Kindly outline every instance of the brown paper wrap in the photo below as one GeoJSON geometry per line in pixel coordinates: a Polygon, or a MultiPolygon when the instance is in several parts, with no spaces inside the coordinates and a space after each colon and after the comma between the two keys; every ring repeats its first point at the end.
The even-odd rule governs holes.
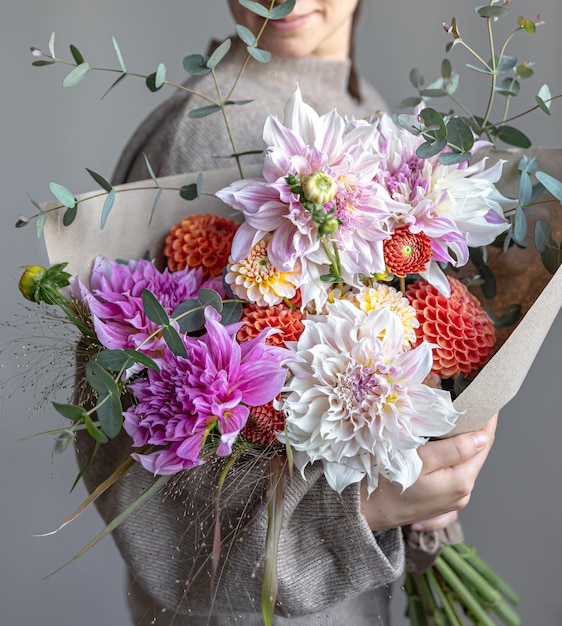
{"type": "MultiPolygon", "coordinates": [[[[479,428],[514,397],[524,380],[542,343],[562,305],[562,266],[553,277],[543,268],[532,242],[526,250],[511,249],[507,255],[491,255],[490,262],[500,285],[499,296],[485,305],[500,314],[507,304],[518,302],[523,305],[524,316],[515,329],[511,327],[499,339],[499,349],[464,392],[455,401],[455,407],[463,412],[453,433],[465,432],[479,428]]],[[[87,282],[93,259],[98,255],[124,259],[140,258],[148,251],[151,257],[160,257],[164,239],[170,227],[188,214],[211,213],[233,218],[236,213],[213,196],[205,195],[189,203],[179,199],[177,192],[167,191],[162,193],[151,223],[150,218],[156,192],[151,181],[143,181],[115,187],[118,190],[137,190],[120,192],[103,231],[100,226],[105,195],[89,200],[79,207],[76,219],[69,228],[62,225],[63,211],[49,211],[44,233],[50,263],[68,262],[68,271],[87,282]]],[[[523,150],[490,152],[490,160],[507,159],[500,188],[508,197],[516,197],[518,181],[516,169],[523,150]]],[[[538,157],[540,169],[558,178],[562,178],[562,149],[538,149],[524,152],[538,157]]],[[[537,217],[547,217],[553,226],[555,240],[560,240],[562,228],[562,209],[555,201],[531,212],[529,233],[533,232],[532,224],[537,217]]],[[[235,168],[206,172],[203,179],[203,191],[211,194],[239,177],[235,168]]],[[[159,179],[160,187],[177,188],[195,181],[198,174],[187,174],[159,179]]],[[[255,176],[260,174],[259,167],[255,166],[244,175],[255,176]]],[[[43,210],[53,209],[57,202],[42,205],[43,210]]]]}

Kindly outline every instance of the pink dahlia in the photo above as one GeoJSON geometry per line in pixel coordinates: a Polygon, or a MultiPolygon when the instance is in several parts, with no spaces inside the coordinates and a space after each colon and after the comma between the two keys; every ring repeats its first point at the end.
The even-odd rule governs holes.
{"type": "Polygon", "coordinates": [[[492,354],[496,338],[495,328],[492,320],[483,309],[477,298],[458,280],[448,277],[450,288],[450,297],[446,298],[434,287],[422,279],[408,286],[405,294],[416,311],[419,325],[416,331],[418,343],[426,341],[437,346],[433,351],[433,364],[432,371],[444,379],[457,377],[461,373],[465,378],[475,373],[486,364],[492,354]]]}
{"type": "Polygon", "coordinates": [[[203,287],[216,290],[224,297],[221,277],[204,280],[202,271],[189,269],[171,273],[167,270],[160,272],[152,262],[146,260],[130,261],[125,264],[102,257],[95,257],[90,278],[90,289],[78,282],[76,286],[91,315],[97,337],[102,346],[109,349],[137,349],[142,343],[142,351],[158,362],[163,358],[166,345],[160,333],[150,337],[159,327],[145,315],[142,299],[142,290],[147,289],[155,296],[166,311],[170,315],[181,302],[197,297],[198,290],[203,287]]]}
{"type": "Polygon", "coordinates": [[[227,326],[221,325],[219,313],[207,306],[205,313],[207,333],[198,338],[184,337],[188,358],[178,357],[167,351],[159,371],[149,370],[146,377],[134,381],[130,386],[139,403],[125,411],[124,429],[132,437],[134,446],[155,445],[164,448],[148,454],[133,454],[134,458],[154,474],[171,474],[201,464],[200,452],[205,443],[215,432],[219,439],[215,454],[225,456],[231,453],[233,444],[247,421],[250,407],[262,405],[274,399],[280,392],[286,377],[286,371],[282,364],[290,357],[288,351],[266,344],[265,340],[270,331],[266,330],[257,337],[239,345],[235,339],[240,323],[227,326]]]}

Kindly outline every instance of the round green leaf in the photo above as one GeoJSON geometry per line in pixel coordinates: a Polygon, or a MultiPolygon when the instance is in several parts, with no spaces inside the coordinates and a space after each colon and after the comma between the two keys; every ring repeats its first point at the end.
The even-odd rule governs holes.
{"type": "Polygon", "coordinates": [[[103,366],[93,358],[87,363],[85,370],[88,382],[93,389],[101,393],[110,393],[119,396],[120,393],[118,385],[115,379],[103,366]]]}
{"type": "Polygon", "coordinates": [[[441,164],[448,165],[456,164],[464,162],[469,160],[472,156],[472,152],[444,152],[439,155],[438,159],[441,164]]]}
{"type": "Polygon", "coordinates": [[[183,67],[185,71],[192,75],[198,76],[207,74],[210,70],[207,66],[208,57],[200,54],[192,54],[184,57],[183,62],[183,67]]]}
{"type": "Polygon", "coordinates": [[[460,118],[454,117],[446,123],[447,133],[447,143],[457,152],[470,152],[474,144],[474,135],[469,125],[460,118]]]}
{"type": "Polygon", "coordinates": [[[255,42],[255,35],[247,27],[240,24],[236,24],[236,31],[239,37],[245,44],[249,46],[253,46],[255,42]]]}
{"type": "Polygon", "coordinates": [[[436,138],[444,138],[447,136],[447,132],[445,122],[441,114],[434,109],[430,108],[424,108],[419,114],[420,119],[426,127],[427,131],[433,133],[436,138]]]}
{"type": "Polygon", "coordinates": [[[515,71],[517,76],[521,79],[525,79],[530,77],[534,74],[534,70],[529,66],[525,64],[521,64],[516,67],[515,71]]]}
{"type": "Polygon", "coordinates": [[[452,67],[451,63],[449,59],[446,58],[442,60],[441,65],[441,76],[445,79],[447,79],[451,77],[452,71],[452,67]]]}
{"type": "Polygon", "coordinates": [[[431,143],[429,142],[422,143],[416,150],[416,155],[420,158],[429,158],[436,155],[444,149],[447,144],[446,138],[441,138],[431,143]]]}
{"type": "Polygon", "coordinates": [[[126,369],[132,365],[131,357],[123,350],[102,350],[92,358],[103,367],[102,368],[116,372],[118,372],[123,369],[126,369]]]}
{"type": "Polygon", "coordinates": [[[157,92],[161,89],[162,85],[158,86],[157,85],[156,81],[157,77],[156,72],[154,72],[146,77],[145,83],[147,88],[153,93],[157,92]]]}
{"type": "Polygon", "coordinates": [[[416,89],[420,89],[424,83],[424,78],[419,69],[414,68],[410,71],[409,78],[411,83],[416,89]]]}
{"type": "Polygon", "coordinates": [[[218,293],[212,289],[202,288],[198,291],[198,299],[202,306],[212,306],[219,314],[222,311],[223,305],[222,299],[218,293]]]}
{"type": "Polygon", "coordinates": [[[271,57],[271,53],[265,50],[259,48],[248,46],[247,51],[255,60],[261,63],[266,63],[270,61],[271,57]]]}
{"type": "Polygon", "coordinates": [[[534,239],[536,248],[539,253],[542,253],[547,247],[552,240],[552,231],[550,225],[545,220],[539,219],[535,225],[534,239]]]}
{"type": "Polygon", "coordinates": [[[204,325],[205,320],[204,315],[204,308],[198,300],[190,299],[179,304],[174,310],[171,317],[177,322],[181,332],[188,334],[201,329],[204,325]]]}
{"type": "Polygon", "coordinates": [[[188,201],[191,201],[197,198],[198,196],[197,186],[195,182],[187,185],[182,186],[180,190],[180,197],[188,201]]]}
{"type": "Polygon", "coordinates": [[[492,18],[497,18],[505,15],[509,13],[509,9],[507,7],[499,6],[482,6],[480,7],[476,7],[475,10],[476,14],[482,17],[487,19],[492,18]]]}
{"type": "Polygon", "coordinates": [[[519,94],[520,90],[520,83],[516,79],[512,78],[507,78],[502,81],[498,87],[496,87],[496,92],[502,95],[510,97],[515,97],[519,94]]]}
{"type": "Polygon", "coordinates": [[[123,423],[123,411],[119,395],[107,393],[102,395],[98,399],[98,404],[96,408],[96,414],[101,428],[107,437],[112,438],[118,435],[121,430],[123,423]]]}
{"type": "Polygon", "coordinates": [[[517,128],[505,125],[497,127],[497,135],[499,139],[510,145],[523,148],[528,148],[532,145],[530,139],[521,131],[517,128]]]}
{"type": "Polygon", "coordinates": [[[245,8],[258,15],[267,18],[269,15],[269,10],[259,3],[252,0],[239,0],[239,4],[245,8]]]}
{"type": "Polygon", "coordinates": [[[269,18],[272,20],[276,20],[281,19],[285,17],[291,13],[295,6],[297,0],[284,0],[286,1],[274,7],[269,14],[269,18]]]}
{"type": "Polygon", "coordinates": [[[396,106],[397,108],[404,109],[412,109],[418,105],[422,102],[422,98],[418,96],[410,97],[401,100],[396,106]]]}

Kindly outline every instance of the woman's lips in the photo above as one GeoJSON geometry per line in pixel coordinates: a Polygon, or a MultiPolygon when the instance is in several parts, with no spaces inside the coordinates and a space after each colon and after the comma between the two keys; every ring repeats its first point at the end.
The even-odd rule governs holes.
{"type": "Polygon", "coordinates": [[[268,27],[274,30],[283,31],[287,31],[296,30],[300,28],[308,22],[312,14],[307,14],[298,16],[294,15],[290,15],[282,19],[278,20],[272,20],[268,23],[268,27]]]}

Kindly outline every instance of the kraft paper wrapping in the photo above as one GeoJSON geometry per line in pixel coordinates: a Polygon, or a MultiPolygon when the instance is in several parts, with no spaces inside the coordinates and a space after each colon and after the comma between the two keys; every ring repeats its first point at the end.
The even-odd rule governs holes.
{"type": "MultiPolygon", "coordinates": [[[[514,250],[489,261],[499,280],[499,296],[485,305],[499,313],[510,303],[521,301],[525,315],[514,330],[512,326],[499,339],[499,350],[454,403],[462,413],[453,434],[478,429],[497,411],[506,405],[518,392],[546,335],[562,305],[562,266],[553,277],[543,269],[532,242],[526,250],[514,250]]],[[[236,219],[238,214],[209,194],[190,202],[180,199],[177,192],[167,191],[162,193],[153,217],[150,221],[156,190],[137,189],[155,185],[150,180],[117,186],[116,190],[135,190],[119,192],[103,231],[100,226],[105,195],[89,200],[79,207],[76,219],[69,228],[62,225],[63,211],[49,212],[44,232],[50,263],[68,262],[67,270],[87,283],[93,259],[98,255],[123,259],[141,258],[148,251],[152,259],[160,257],[164,239],[170,227],[188,214],[201,213],[217,214],[236,219]]],[[[500,188],[508,197],[516,197],[518,181],[516,169],[523,150],[490,152],[490,162],[499,158],[506,159],[500,188]]],[[[537,156],[540,170],[562,179],[562,149],[537,149],[523,152],[537,156]]],[[[239,178],[237,169],[230,168],[205,172],[202,187],[204,192],[212,193],[239,178]]],[[[554,238],[559,241],[562,231],[561,206],[555,201],[534,214],[548,218],[554,226],[554,238]]],[[[196,181],[198,173],[159,178],[160,187],[177,188],[196,181]]],[[[247,177],[260,175],[259,165],[245,171],[247,177]]],[[[43,211],[57,206],[56,201],[42,205],[43,211]]]]}

